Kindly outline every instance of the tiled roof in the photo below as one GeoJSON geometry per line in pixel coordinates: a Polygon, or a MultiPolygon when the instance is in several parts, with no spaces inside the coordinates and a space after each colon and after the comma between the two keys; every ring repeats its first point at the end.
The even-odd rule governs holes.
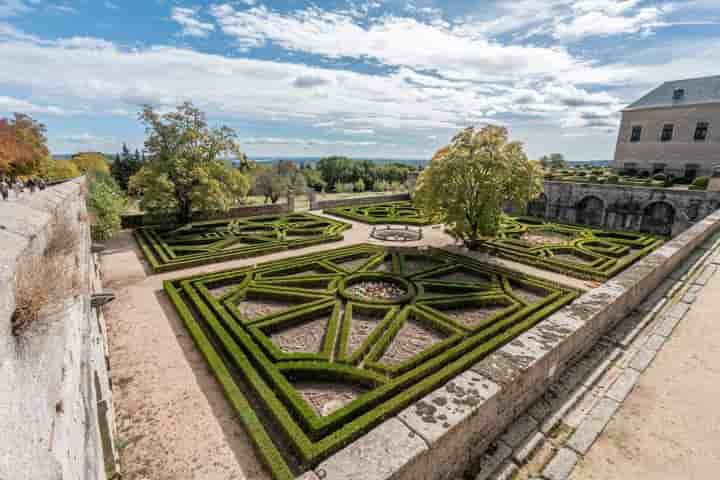
{"type": "Polygon", "coordinates": [[[707,103],[720,103],[720,75],[707,77],[666,82],[661,85],[627,107],[626,110],[687,105],[707,103]],[[681,95],[676,95],[675,92],[680,89],[684,90],[681,95]]]}

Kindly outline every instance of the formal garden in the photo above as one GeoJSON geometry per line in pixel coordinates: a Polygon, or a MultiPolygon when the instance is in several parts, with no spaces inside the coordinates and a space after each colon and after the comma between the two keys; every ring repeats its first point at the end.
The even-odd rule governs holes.
{"type": "Polygon", "coordinates": [[[324,210],[324,213],[349,219],[369,224],[389,224],[412,225],[426,225],[431,223],[411,201],[399,201],[395,202],[375,203],[364,205],[338,207],[324,210]]]}
{"type": "Polygon", "coordinates": [[[188,223],[178,227],[155,226],[136,229],[135,234],[138,243],[153,271],[160,272],[247,257],[265,255],[282,250],[305,247],[317,244],[342,240],[342,232],[350,228],[349,224],[307,213],[298,212],[289,214],[260,216],[188,223]]]}
{"type": "Polygon", "coordinates": [[[370,429],[439,386],[576,298],[577,292],[545,281],[487,265],[437,249],[399,249],[361,244],[222,272],[164,282],[165,289],[267,465],[276,479],[290,479],[314,466],[370,429]]]}

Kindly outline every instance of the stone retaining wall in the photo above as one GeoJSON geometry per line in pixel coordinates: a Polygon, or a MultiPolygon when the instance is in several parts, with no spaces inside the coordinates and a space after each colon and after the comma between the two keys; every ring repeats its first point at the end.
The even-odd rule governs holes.
{"type": "Polygon", "coordinates": [[[362,205],[380,203],[402,201],[407,201],[411,199],[410,195],[407,193],[387,195],[379,196],[350,198],[337,200],[311,201],[310,206],[310,210],[321,210],[345,206],[362,205]]]}
{"type": "MultiPolygon", "coordinates": [[[[0,202],[0,283],[0,439],[0,479],[62,479],[97,480],[116,473],[117,457],[113,441],[113,409],[108,377],[104,319],[101,311],[91,305],[91,295],[101,289],[99,265],[92,251],[84,197],[84,179],[78,179],[26,196],[21,203],[0,202]],[[15,307],[15,284],[18,267],[34,256],[42,255],[56,225],[61,222],[74,224],[79,240],[69,258],[73,257],[78,277],[78,295],[48,306],[41,314],[40,319],[20,335],[11,332],[11,320],[15,307]]],[[[46,278],[49,284],[63,279],[46,278]]]]}
{"type": "Polygon", "coordinates": [[[301,476],[302,480],[334,479],[339,480],[363,479],[368,480],[448,480],[460,476],[470,465],[514,419],[521,416],[567,368],[578,360],[617,322],[629,314],[706,240],[720,229],[720,211],[716,211],[610,281],[586,293],[569,306],[558,312],[481,361],[465,372],[326,460],[313,471],[301,476]]]}
{"type": "MultiPolygon", "coordinates": [[[[194,214],[192,220],[196,221],[210,220],[228,218],[288,213],[292,210],[286,202],[279,204],[254,206],[245,206],[233,208],[226,212],[221,212],[214,214],[194,214]]],[[[137,214],[135,215],[126,215],[122,216],[122,228],[136,228],[170,222],[175,222],[172,215],[163,215],[163,216],[143,214],[137,214]]]]}

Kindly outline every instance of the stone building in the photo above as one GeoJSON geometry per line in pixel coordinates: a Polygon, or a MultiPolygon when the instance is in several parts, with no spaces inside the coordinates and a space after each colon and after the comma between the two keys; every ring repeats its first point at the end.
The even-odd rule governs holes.
{"type": "Polygon", "coordinates": [[[623,110],[613,166],[616,170],[638,173],[647,172],[651,174],[662,172],[692,179],[698,176],[711,176],[714,166],[720,165],[720,76],[665,82],[623,110]]]}

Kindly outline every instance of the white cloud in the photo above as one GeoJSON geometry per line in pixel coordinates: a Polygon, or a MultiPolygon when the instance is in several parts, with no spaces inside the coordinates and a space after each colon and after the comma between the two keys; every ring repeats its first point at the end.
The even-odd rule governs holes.
{"type": "Polygon", "coordinates": [[[5,17],[9,17],[18,15],[23,14],[29,12],[33,9],[32,4],[37,2],[32,2],[24,0],[0,0],[0,18],[5,17]]]}
{"type": "Polygon", "coordinates": [[[56,115],[65,115],[71,113],[60,107],[51,105],[40,105],[24,100],[6,96],[0,96],[0,111],[11,113],[17,112],[26,113],[38,113],[56,115]]]}
{"type": "Polygon", "coordinates": [[[241,139],[241,143],[245,145],[285,145],[308,146],[369,146],[376,145],[378,142],[370,141],[334,140],[321,139],[291,138],[267,137],[262,137],[258,138],[253,137],[249,138],[241,139]]]}
{"type": "Polygon", "coordinates": [[[54,11],[63,14],[77,14],[78,10],[70,5],[64,4],[54,4],[46,6],[47,10],[54,11]]]}
{"type": "Polygon", "coordinates": [[[191,8],[181,7],[173,7],[171,18],[181,26],[183,35],[197,37],[206,37],[216,28],[213,24],[201,21],[197,17],[200,8],[195,7],[191,8]]]}
{"type": "Polygon", "coordinates": [[[586,37],[597,36],[606,36],[637,33],[650,34],[656,28],[666,24],[662,19],[671,11],[672,7],[652,7],[642,8],[625,15],[637,2],[632,0],[616,3],[609,3],[605,0],[600,1],[594,0],[587,0],[574,7],[580,13],[568,21],[557,22],[554,26],[553,35],[556,39],[567,41],[579,41],[586,37]]]}

